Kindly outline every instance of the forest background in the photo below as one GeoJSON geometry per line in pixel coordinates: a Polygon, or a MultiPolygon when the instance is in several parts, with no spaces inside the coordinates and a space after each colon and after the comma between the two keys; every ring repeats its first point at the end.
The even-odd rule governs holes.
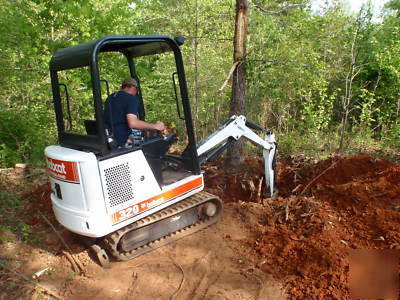
{"type": "MultiPolygon", "coordinates": [[[[280,151],[284,154],[302,151],[312,155],[323,156],[335,152],[363,152],[394,153],[400,145],[400,32],[400,0],[392,0],[387,3],[380,18],[373,18],[370,5],[364,5],[357,13],[349,14],[341,1],[330,1],[317,12],[313,11],[309,0],[248,0],[249,31],[247,39],[246,71],[247,93],[245,114],[250,120],[276,132],[280,151]]],[[[2,0],[0,7],[0,168],[10,167],[17,162],[27,162],[34,165],[42,165],[44,146],[57,143],[57,138],[48,67],[50,58],[56,50],[109,35],[121,34],[136,35],[160,34],[171,36],[183,35],[187,40],[182,48],[197,139],[207,136],[228,118],[232,91],[230,81],[224,86],[233,64],[233,42],[235,22],[235,0],[102,0],[63,1],[59,0],[2,0]]],[[[146,88],[145,99],[154,99],[147,120],[161,119],[180,129],[171,111],[176,111],[175,103],[171,99],[170,71],[164,59],[154,58],[142,62],[138,67],[151,84],[146,88]]],[[[122,74],[109,74],[108,78],[113,90],[118,88],[122,74]]],[[[88,103],[83,101],[72,108],[75,114],[84,114],[88,103]]],[[[86,91],[89,100],[91,91],[86,91]]]]}

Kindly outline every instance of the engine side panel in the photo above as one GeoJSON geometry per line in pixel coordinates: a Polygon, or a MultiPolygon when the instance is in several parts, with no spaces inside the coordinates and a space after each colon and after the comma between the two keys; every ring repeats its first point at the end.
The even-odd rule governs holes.
{"type": "Polygon", "coordinates": [[[108,213],[111,214],[123,208],[136,203],[141,200],[162,192],[142,151],[138,150],[130,153],[99,162],[99,167],[102,184],[105,203],[108,213]]]}

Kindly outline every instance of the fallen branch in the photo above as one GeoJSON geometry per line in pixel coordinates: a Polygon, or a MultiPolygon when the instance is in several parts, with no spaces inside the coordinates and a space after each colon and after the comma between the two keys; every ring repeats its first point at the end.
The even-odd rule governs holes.
{"type": "Polygon", "coordinates": [[[262,202],[261,199],[262,183],[263,181],[263,176],[261,176],[259,182],[258,187],[257,198],[257,202],[260,203],[262,202]]]}
{"type": "Polygon", "coordinates": [[[302,184],[297,185],[291,192],[293,194],[295,194],[297,191],[298,190],[300,189],[301,185],[302,184]]]}
{"type": "Polygon", "coordinates": [[[289,217],[289,204],[287,200],[285,208],[285,221],[288,221],[289,217]]]}
{"type": "Polygon", "coordinates": [[[239,65],[240,61],[238,61],[234,63],[230,70],[228,75],[226,79],[219,90],[218,91],[218,92],[222,92],[226,85],[228,84],[229,80],[231,77],[234,71],[238,65],[239,65]]]}
{"type": "Polygon", "coordinates": [[[69,252],[63,251],[62,252],[67,258],[71,263],[75,272],[80,273],[80,272],[84,272],[84,269],[82,265],[78,260],[73,257],[72,252],[72,251],[66,242],[60,234],[55,228],[53,225],[44,214],[39,211],[39,215],[45,220],[55,233],[61,241],[65,247],[68,251],[69,252]]]}
{"type": "Polygon", "coordinates": [[[221,275],[221,272],[219,272],[215,278],[215,280],[214,280],[206,287],[202,298],[200,299],[206,299],[206,297],[211,286],[213,286],[219,279],[221,275]]]}
{"type": "Polygon", "coordinates": [[[68,245],[59,233],[55,228],[53,225],[45,215],[40,211],[38,213],[52,229],[56,234],[66,248],[71,254],[72,252],[68,245]]]}
{"type": "Polygon", "coordinates": [[[335,165],[341,161],[342,161],[342,158],[332,164],[326,169],[317,176],[312,179],[306,186],[302,191],[300,194],[300,196],[304,196],[303,195],[310,186],[318,179],[323,175],[329,170],[333,168],[335,165]]]}
{"type": "Polygon", "coordinates": [[[169,300],[173,300],[175,296],[179,293],[182,287],[185,280],[185,276],[184,271],[182,267],[182,266],[177,263],[176,263],[174,259],[168,255],[169,258],[175,266],[179,268],[182,274],[182,278],[177,290],[170,296],[169,300]]]}
{"type": "Polygon", "coordinates": [[[56,299],[61,299],[61,297],[54,292],[52,291],[48,288],[44,286],[33,280],[27,276],[23,274],[11,269],[4,265],[5,264],[0,263],[0,268],[2,268],[9,272],[14,274],[30,283],[36,287],[37,287],[44,291],[49,295],[55,298],[56,299]]]}
{"type": "Polygon", "coordinates": [[[71,264],[75,273],[79,273],[81,271],[75,261],[71,254],[65,251],[62,251],[62,253],[67,259],[71,264]]]}
{"type": "MultiPolygon", "coordinates": [[[[200,299],[200,295],[202,294],[202,286],[206,285],[208,278],[208,272],[204,272],[201,277],[200,281],[199,282],[195,287],[194,289],[188,297],[188,299],[200,299]]],[[[204,297],[201,297],[201,299],[204,299],[204,297]]]]}

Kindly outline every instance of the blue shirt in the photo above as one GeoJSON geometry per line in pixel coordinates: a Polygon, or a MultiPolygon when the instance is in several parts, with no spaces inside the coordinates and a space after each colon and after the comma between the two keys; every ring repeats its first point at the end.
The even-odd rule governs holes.
{"type": "Polygon", "coordinates": [[[139,98],[123,91],[118,91],[118,92],[111,94],[107,99],[105,103],[104,114],[104,120],[107,127],[112,130],[113,134],[118,146],[124,146],[130,133],[130,129],[128,125],[126,115],[131,114],[138,116],[138,112],[139,98]]]}

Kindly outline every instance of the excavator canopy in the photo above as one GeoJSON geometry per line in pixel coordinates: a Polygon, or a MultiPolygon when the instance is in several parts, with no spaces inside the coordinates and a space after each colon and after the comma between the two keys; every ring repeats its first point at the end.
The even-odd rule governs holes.
{"type": "MultiPolygon", "coordinates": [[[[138,112],[140,120],[145,120],[145,110],[140,83],[141,74],[137,73],[135,61],[144,56],[156,55],[168,52],[172,53],[172,59],[175,65],[173,72],[169,78],[173,89],[168,100],[172,100],[172,106],[176,101],[177,111],[177,117],[184,121],[188,144],[182,160],[187,169],[195,174],[200,174],[200,168],[196,148],[196,144],[186,82],[184,67],[180,47],[184,41],[183,37],[171,37],[156,35],[143,36],[123,35],[107,36],[88,42],[56,51],[50,61],[50,73],[58,132],[58,139],[61,146],[74,149],[94,152],[99,158],[104,159],[110,156],[121,154],[122,149],[117,149],[112,141],[112,132],[107,131],[103,119],[103,113],[104,103],[108,95],[110,95],[108,79],[102,76],[108,72],[103,72],[106,66],[115,73],[121,71],[138,80],[139,86],[139,105],[138,112]],[[102,53],[115,53],[117,57],[126,58],[125,63],[122,67],[113,65],[113,60],[104,61],[100,57],[110,57],[102,53]],[[76,96],[79,91],[92,89],[92,95],[85,98],[74,98],[73,91],[76,96]],[[102,90],[102,86],[106,86],[106,91],[102,90]]],[[[161,101],[155,98],[150,101],[161,101]]]]}
{"type": "Polygon", "coordinates": [[[95,40],[71,47],[58,50],[53,56],[50,62],[50,71],[57,71],[92,65],[91,64],[95,62],[96,55],[100,52],[120,52],[131,58],[163,53],[174,50],[170,46],[179,46],[183,44],[183,37],[179,37],[173,38],[165,36],[107,36],[95,40]]]}

